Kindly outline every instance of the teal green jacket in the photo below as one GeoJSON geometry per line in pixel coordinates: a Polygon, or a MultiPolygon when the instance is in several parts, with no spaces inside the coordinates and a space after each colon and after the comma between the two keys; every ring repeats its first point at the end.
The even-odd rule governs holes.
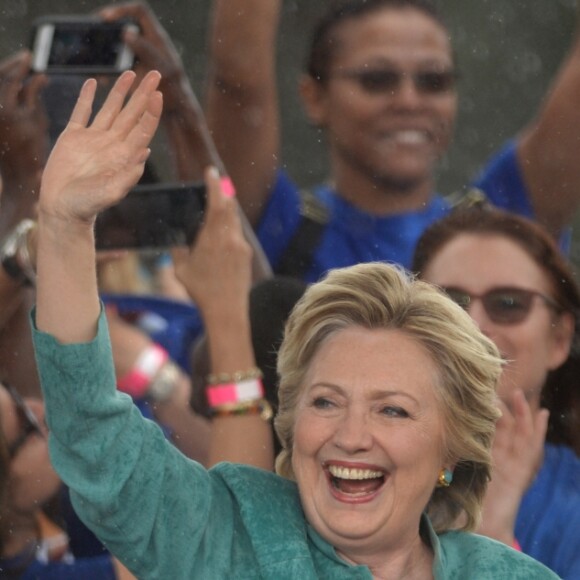
{"type": "MultiPolygon", "coordinates": [[[[53,337],[33,329],[36,354],[45,399],[51,457],[57,471],[70,488],[74,506],[81,518],[116,556],[140,579],[178,580],[185,579],[327,579],[372,579],[368,567],[350,565],[340,559],[332,546],[322,539],[306,521],[295,483],[268,472],[246,466],[224,463],[209,470],[186,458],[169,443],[157,425],[144,419],[129,397],[117,392],[106,320],[102,314],[96,338],[91,343],[62,346],[53,337]]],[[[504,545],[473,534],[454,532],[436,535],[425,517],[422,529],[435,554],[433,573],[437,580],[457,579],[526,580],[558,578],[552,572],[532,559],[504,545]]]]}

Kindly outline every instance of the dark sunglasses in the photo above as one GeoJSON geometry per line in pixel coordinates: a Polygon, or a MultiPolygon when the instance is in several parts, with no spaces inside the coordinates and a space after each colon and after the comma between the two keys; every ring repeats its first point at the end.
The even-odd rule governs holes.
{"type": "Polygon", "coordinates": [[[14,457],[29,437],[34,434],[44,438],[44,434],[41,426],[36,416],[17,391],[10,385],[4,383],[4,386],[15,406],[20,422],[21,428],[21,432],[17,439],[10,445],[8,449],[10,457],[14,457]]]}
{"type": "Polygon", "coordinates": [[[349,79],[356,81],[364,91],[370,94],[376,94],[396,91],[400,86],[404,77],[408,76],[413,80],[416,90],[422,94],[431,95],[442,94],[454,89],[458,76],[457,72],[453,70],[439,71],[425,71],[414,73],[407,73],[390,69],[369,69],[367,70],[346,70],[338,72],[331,76],[349,79]]]}
{"type": "Polygon", "coordinates": [[[466,311],[475,298],[481,300],[486,313],[490,320],[498,324],[517,324],[522,322],[529,316],[535,298],[540,298],[547,305],[557,311],[561,310],[560,306],[551,298],[537,291],[511,287],[504,287],[494,288],[481,295],[471,294],[459,288],[445,287],[443,289],[449,297],[466,311]]]}

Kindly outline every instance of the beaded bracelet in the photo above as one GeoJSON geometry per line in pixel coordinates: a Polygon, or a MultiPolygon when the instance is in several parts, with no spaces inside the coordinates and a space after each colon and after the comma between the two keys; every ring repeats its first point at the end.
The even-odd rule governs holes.
{"type": "Polygon", "coordinates": [[[269,402],[265,399],[260,399],[258,400],[239,403],[224,405],[211,409],[211,418],[222,417],[242,416],[251,415],[260,415],[260,418],[266,421],[270,420],[273,416],[273,409],[269,402]]]}
{"type": "Polygon", "coordinates": [[[211,385],[206,388],[206,394],[209,406],[213,408],[223,407],[225,405],[229,405],[250,402],[254,402],[263,398],[264,394],[263,382],[259,379],[248,379],[242,381],[215,385],[211,385]]]}
{"type": "Polygon", "coordinates": [[[206,379],[207,385],[215,385],[237,383],[248,380],[255,379],[261,379],[263,375],[262,371],[257,367],[252,367],[251,369],[244,371],[237,371],[233,373],[223,373],[209,374],[206,379]]]}

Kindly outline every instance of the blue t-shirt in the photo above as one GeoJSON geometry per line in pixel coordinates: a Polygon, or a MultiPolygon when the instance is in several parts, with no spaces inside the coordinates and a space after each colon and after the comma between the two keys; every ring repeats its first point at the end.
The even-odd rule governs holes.
{"type": "Polygon", "coordinates": [[[571,449],[565,446],[546,444],[542,467],[532,485],[523,498],[517,518],[515,534],[524,552],[541,562],[553,570],[565,580],[580,580],[580,460],[571,449]]]}
{"type": "MultiPolygon", "coordinates": [[[[370,261],[384,261],[398,263],[406,267],[410,266],[417,241],[428,226],[449,213],[452,205],[444,198],[435,194],[425,206],[419,210],[379,217],[360,210],[339,196],[330,186],[320,186],[312,192],[326,208],[329,218],[317,247],[312,256],[312,264],[305,276],[307,282],[316,281],[330,269],[370,261]]],[[[284,173],[280,172],[257,230],[258,237],[275,271],[285,251],[296,232],[302,218],[300,213],[301,199],[299,188],[284,173]]],[[[516,143],[512,141],[507,144],[490,162],[474,184],[485,192],[490,202],[499,207],[529,217],[533,217],[532,207],[516,157],[516,143]]]]}

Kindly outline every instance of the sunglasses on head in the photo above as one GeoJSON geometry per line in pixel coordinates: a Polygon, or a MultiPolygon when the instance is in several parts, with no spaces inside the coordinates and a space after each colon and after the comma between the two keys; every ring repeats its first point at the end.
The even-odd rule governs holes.
{"type": "Polygon", "coordinates": [[[4,383],[5,388],[14,404],[20,423],[21,431],[17,439],[10,445],[8,449],[10,457],[14,457],[29,437],[33,434],[39,435],[44,438],[42,428],[36,416],[17,391],[10,385],[4,383]]]}
{"type": "Polygon", "coordinates": [[[480,299],[487,315],[492,322],[499,324],[515,324],[523,322],[530,315],[534,299],[539,298],[547,305],[557,311],[561,310],[558,304],[551,298],[537,291],[511,287],[504,287],[494,288],[480,295],[471,294],[462,289],[450,287],[442,288],[450,298],[466,311],[475,299],[480,299]]]}
{"type": "Polygon", "coordinates": [[[350,79],[356,81],[365,92],[372,94],[376,94],[396,91],[400,86],[404,77],[409,77],[413,80],[416,90],[422,94],[431,95],[441,94],[453,90],[458,76],[455,70],[435,71],[425,71],[413,73],[407,73],[391,69],[364,69],[362,70],[346,70],[335,73],[335,77],[350,79]]]}

